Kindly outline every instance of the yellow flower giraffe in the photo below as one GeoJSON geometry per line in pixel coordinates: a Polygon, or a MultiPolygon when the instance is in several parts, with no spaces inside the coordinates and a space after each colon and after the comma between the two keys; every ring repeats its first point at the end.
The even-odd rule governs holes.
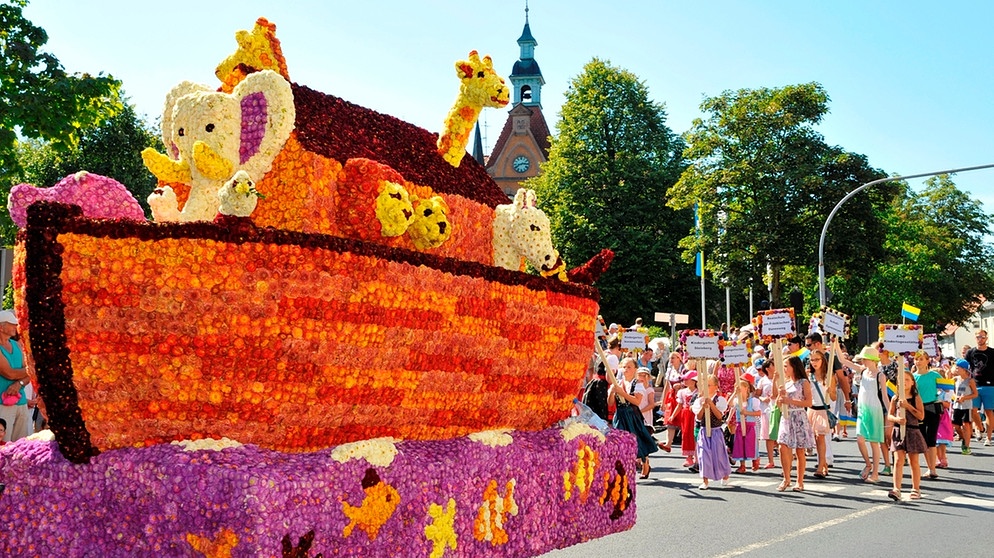
{"type": "Polygon", "coordinates": [[[481,60],[476,50],[469,52],[469,59],[456,62],[457,74],[461,81],[459,94],[454,105],[446,118],[444,129],[437,140],[438,153],[454,167],[458,167],[465,153],[471,132],[483,107],[500,108],[506,106],[509,101],[509,89],[505,84],[505,80],[494,72],[491,56],[486,56],[481,60]]]}

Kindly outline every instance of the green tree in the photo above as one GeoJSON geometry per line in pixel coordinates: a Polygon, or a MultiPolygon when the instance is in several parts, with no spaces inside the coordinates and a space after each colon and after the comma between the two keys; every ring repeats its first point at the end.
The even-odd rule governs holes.
{"type": "Polygon", "coordinates": [[[692,224],[691,211],[676,211],[666,206],[666,192],[682,171],[683,141],[667,127],[664,106],[650,100],[647,87],[633,74],[595,57],[572,82],[561,111],[561,118],[543,174],[527,183],[536,189],[540,206],[546,211],[552,223],[554,241],[571,267],[583,263],[605,247],[613,249],[616,257],[607,273],[599,280],[602,312],[610,321],[629,322],[640,315],[650,322],[652,311],[685,310],[682,305],[695,293],[693,266],[680,262],[676,242],[692,224]]]}
{"type": "MultiPolygon", "coordinates": [[[[817,243],[825,219],[837,201],[855,186],[887,175],[870,167],[865,157],[828,146],[815,128],[828,111],[829,96],[817,82],[773,89],[744,89],[705,99],[701,107],[707,118],[695,120],[686,137],[688,146],[683,155],[690,164],[669,193],[671,207],[682,209],[700,205],[700,232],[688,230],[680,243],[685,261],[692,261],[696,252],[705,252],[708,272],[738,288],[761,287],[764,275],[772,286],[772,303],[786,307],[786,297],[780,292],[784,266],[809,266],[816,261],[817,243]]],[[[848,232],[833,238],[830,247],[840,268],[847,265],[846,255],[858,248],[882,254],[883,230],[872,217],[880,204],[886,206],[894,187],[884,186],[871,197],[853,201],[844,214],[836,216],[837,227],[848,232]]]]}
{"type": "Polygon", "coordinates": [[[0,179],[18,170],[18,161],[15,155],[18,136],[50,140],[54,149],[65,149],[76,145],[83,130],[90,129],[121,109],[117,92],[121,84],[110,76],[67,73],[54,55],[40,50],[48,40],[46,32],[25,19],[22,12],[28,0],[0,0],[0,60],[3,70],[0,74],[0,140],[0,179]]]}
{"type": "Polygon", "coordinates": [[[856,278],[834,277],[831,283],[846,302],[861,313],[880,315],[882,322],[893,323],[901,320],[900,314],[902,303],[906,302],[922,309],[921,322],[929,332],[941,329],[948,323],[961,323],[972,314],[977,305],[994,294],[994,250],[983,239],[990,231],[990,216],[983,211],[982,204],[957,188],[948,175],[929,178],[922,193],[916,193],[906,187],[884,219],[888,231],[883,258],[867,260],[867,267],[873,271],[867,280],[856,278]]]}
{"type": "Polygon", "coordinates": [[[13,185],[24,182],[41,187],[50,187],[68,175],[82,170],[112,178],[125,185],[145,210],[146,215],[150,215],[146,199],[157,184],[156,179],[144,166],[140,153],[147,146],[163,151],[161,139],[148,123],[137,116],[133,106],[125,101],[122,111],[96,127],[82,131],[78,145],[60,150],[44,140],[27,140],[18,144],[15,153],[20,171],[0,180],[0,241],[5,245],[12,245],[16,229],[6,208],[7,197],[13,185]]]}

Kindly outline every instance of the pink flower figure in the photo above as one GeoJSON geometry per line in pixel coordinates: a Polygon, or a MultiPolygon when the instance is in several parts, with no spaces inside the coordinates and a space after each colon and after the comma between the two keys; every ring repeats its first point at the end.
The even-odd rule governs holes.
{"type": "Polygon", "coordinates": [[[19,184],[13,187],[9,195],[8,205],[12,220],[20,228],[25,228],[27,208],[36,201],[51,201],[80,206],[84,216],[90,218],[123,219],[145,221],[145,215],[140,205],[124,185],[111,178],[81,171],[66,177],[50,188],[39,188],[29,184],[19,184]]]}

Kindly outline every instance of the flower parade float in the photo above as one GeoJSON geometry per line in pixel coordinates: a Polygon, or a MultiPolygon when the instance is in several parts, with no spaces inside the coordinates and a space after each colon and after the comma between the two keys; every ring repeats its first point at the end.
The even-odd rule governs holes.
{"type": "Polygon", "coordinates": [[[556,425],[568,415],[591,353],[598,295],[592,284],[611,262],[609,250],[568,272],[549,236],[549,221],[526,189],[509,202],[478,162],[464,157],[468,123],[486,106],[506,106],[507,90],[488,58],[473,52],[455,65],[461,91],[440,135],[291,82],[272,23],[260,18],[253,30],[237,32],[238,50],[217,67],[218,88],[184,82],[168,93],[162,121],[165,154],[147,149],[142,156],[160,184],[149,199],[154,221],[146,221],[134,199],[113,179],[80,172],[47,189],[22,184],[12,189],[8,206],[21,227],[15,252],[15,309],[51,430],[0,448],[0,554],[14,556],[431,556],[531,556],[630,528],[634,523],[634,438],[621,431],[601,432],[583,423],[556,425]],[[539,274],[523,273],[526,260],[539,274]]]}

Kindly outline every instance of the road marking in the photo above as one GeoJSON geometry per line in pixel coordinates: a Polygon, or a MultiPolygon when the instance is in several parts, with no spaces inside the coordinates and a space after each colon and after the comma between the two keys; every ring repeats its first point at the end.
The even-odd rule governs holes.
{"type": "Polygon", "coordinates": [[[989,508],[994,508],[994,501],[977,498],[970,498],[955,496],[944,498],[942,501],[947,503],[964,505],[988,507],[989,508]]]}
{"type": "Polygon", "coordinates": [[[888,505],[879,505],[862,510],[834,519],[830,520],[795,531],[775,538],[745,546],[717,556],[714,558],[730,558],[754,551],[795,538],[799,536],[820,530],[860,518],[880,510],[892,508],[888,505]]]}

